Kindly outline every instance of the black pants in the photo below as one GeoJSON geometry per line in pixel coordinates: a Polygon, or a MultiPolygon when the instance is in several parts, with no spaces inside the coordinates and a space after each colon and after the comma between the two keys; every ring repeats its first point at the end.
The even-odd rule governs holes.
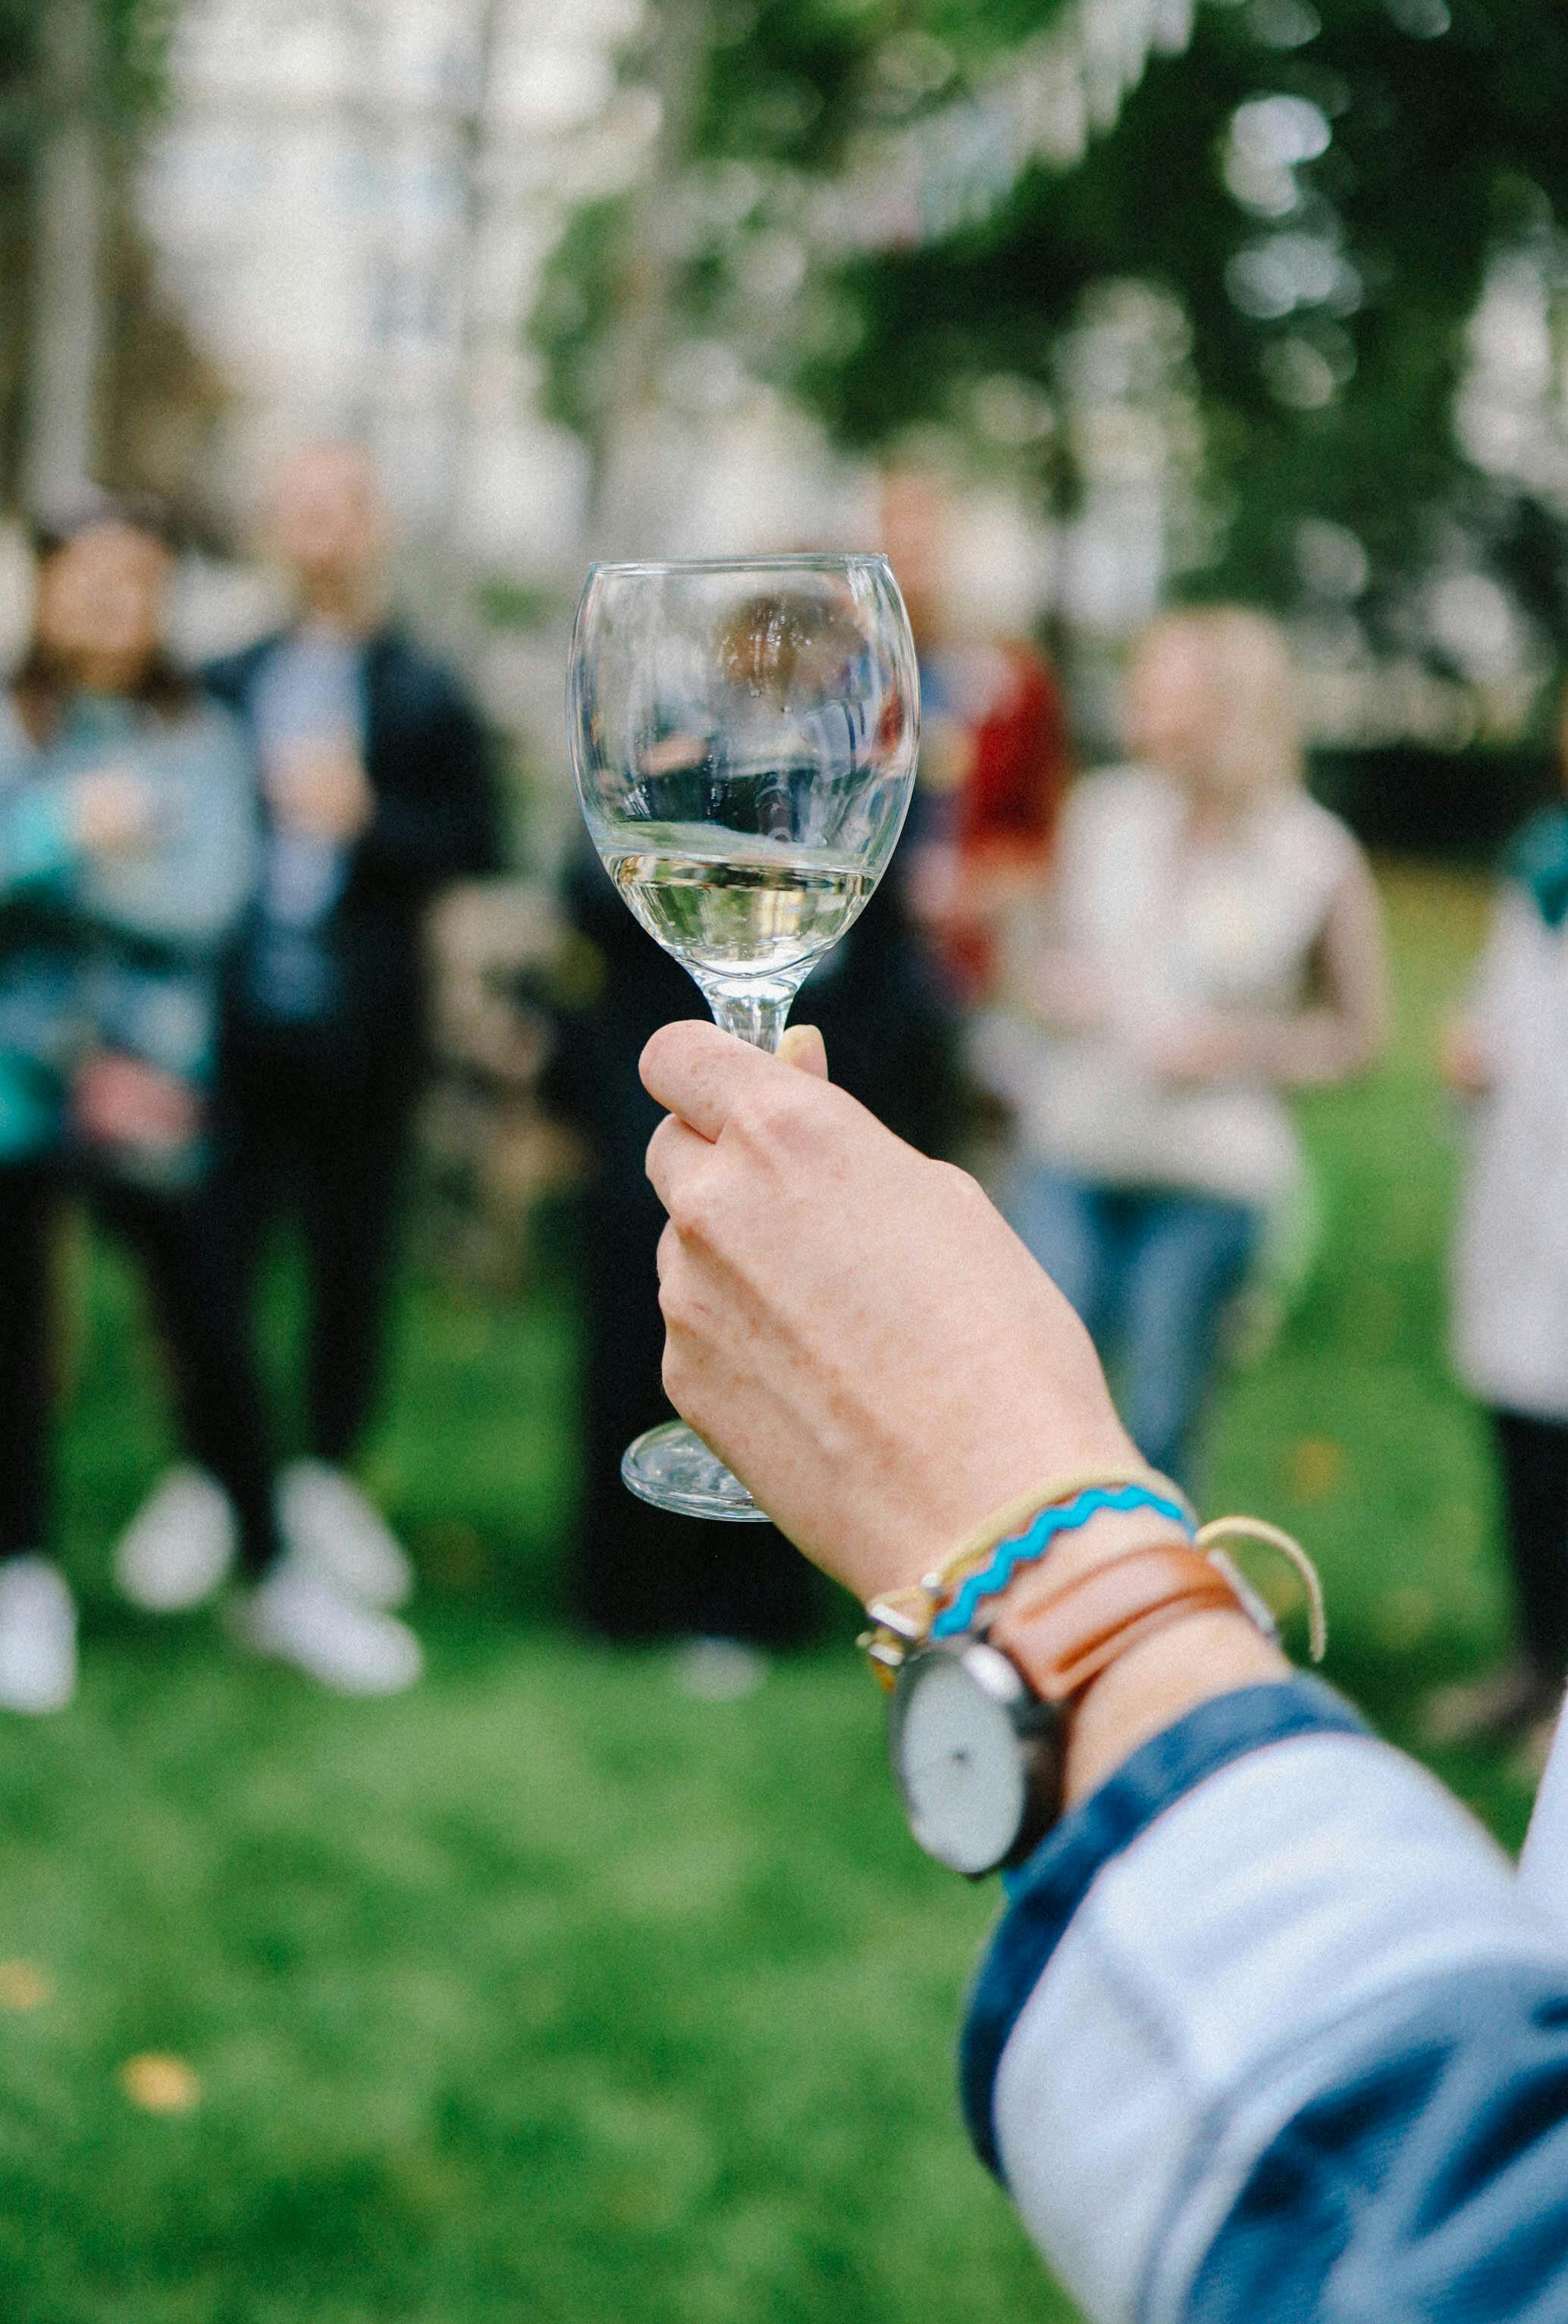
{"type": "Polygon", "coordinates": [[[642,1429],[672,1417],[660,1384],[664,1329],[657,1296],[656,1253],[665,1215],[646,1183],[593,1188],[583,1205],[583,1283],[586,1333],[583,1440],[586,1492],[575,1580],[579,1614],[600,1635],[628,1641],[696,1633],[732,1637],[780,1648],[803,1644],[821,1622],[822,1597],[813,1571],[772,1526],[706,1522],[654,1509],[633,1497],[620,1481],[620,1455],[642,1429]]]}
{"type": "Polygon", "coordinates": [[[400,1195],[414,1087],[406,1062],[258,1037],[231,1042],[224,1064],[214,1195],[226,1224],[247,1318],[253,1310],[256,1267],[266,1229],[284,1212],[293,1210],[302,1229],[309,1315],[304,1385],[308,1448],[319,1460],[341,1465],[351,1457],[371,1417],[380,1378],[400,1195]]]}
{"type": "Polygon", "coordinates": [[[1508,1548],[1512,1564],[1523,1649],[1528,1660],[1554,1683],[1568,1675],[1568,1423],[1494,1409],[1491,1418],[1502,1479],[1508,1548]]]}
{"type": "MultiPolygon", "coordinates": [[[[142,1270],[169,1365],[178,1424],[188,1454],[220,1480],[235,1505],[246,1566],[258,1571],[276,1550],[266,1434],[221,1234],[204,1197],[161,1194],[129,1186],[103,1185],[87,1190],[90,1209],[133,1256],[142,1270]]],[[[55,1223],[69,1188],[63,1175],[43,1166],[0,1170],[0,1556],[50,1548],[53,1528],[51,1426],[56,1397],[55,1223]]]]}

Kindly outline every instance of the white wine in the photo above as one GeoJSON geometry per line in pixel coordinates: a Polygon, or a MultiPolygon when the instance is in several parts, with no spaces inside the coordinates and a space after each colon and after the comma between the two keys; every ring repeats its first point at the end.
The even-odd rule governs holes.
{"type": "Polygon", "coordinates": [[[674,955],[695,970],[732,976],[777,976],[824,953],[844,933],[875,883],[862,869],[831,852],[752,835],[717,833],[712,825],[651,824],[625,826],[623,836],[640,843],[633,848],[605,847],[604,859],[612,878],[641,925],[674,955]]]}

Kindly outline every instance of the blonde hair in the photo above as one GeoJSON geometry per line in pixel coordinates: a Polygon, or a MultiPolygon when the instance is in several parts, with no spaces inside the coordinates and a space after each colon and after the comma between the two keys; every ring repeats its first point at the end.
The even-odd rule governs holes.
{"type": "Polygon", "coordinates": [[[1218,708],[1210,766],[1217,786],[1234,798],[1299,785],[1305,778],[1299,679],[1284,628],[1273,617],[1241,604],[1222,604],[1174,610],[1158,617],[1143,632],[1135,652],[1139,659],[1166,639],[1189,641],[1197,648],[1218,708]]]}

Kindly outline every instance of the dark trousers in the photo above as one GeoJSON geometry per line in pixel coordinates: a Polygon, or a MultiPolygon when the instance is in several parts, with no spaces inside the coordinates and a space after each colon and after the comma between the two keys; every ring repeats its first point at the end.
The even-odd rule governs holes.
{"type": "Polygon", "coordinates": [[[1501,1474],[1508,1542],[1517,1599],[1522,1646],[1528,1660],[1555,1683],[1568,1674],[1568,1423],[1496,1409],[1490,1416],[1501,1474]]]}
{"type": "Polygon", "coordinates": [[[691,1634],[731,1637],[779,1648],[805,1643],[820,1625],[822,1601],[816,1575],[772,1526],[706,1522],[656,1509],[633,1498],[620,1480],[620,1461],[626,1445],[647,1427],[672,1417],[660,1381],[664,1332],[658,1299],[656,1254],[665,1215],[646,1183],[594,1188],[585,1200],[582,1222],[586,1351],[583,1443],[586,1489],[575,1577],[579,1614],[596,1632],[629,1641],[691,1634]]]}
{"type": "Polygon", "coordinates": [[[309,1308],[305,1395],[308,1448],[317,1458],[339,1465],[350,1459],[371,1417],[379,1384],[399,1204],[414,1090],[403,1059],[392,1065],[374,1055],[259,1038],[233,1041],[224,1062],[214,1192],[230,1241],[246,1315],[252,1313],[256,1267],[266,1229],[287,1211],[297,1215],[302,1232],[309,1308]]]}
{"type": "MultiPolygon", "coordinates": [[[[125,1185],[98,1185],[87,1190],[92,1213],[130,1252],[143,1274],[169,1367],[179,1428],[189,1455],[219,1479],[235,1505],[246,1566],[259,1571],[276,1549],[266,1434],[222,1237],[202,1195],[165,1195],[125,1185]]],[[[53,1527],[51,1428],[56,1389],[55,1220],[69,1189],[63,1175],[42,1166],[0,1170],[0,1556],[50,1547],[53,1527]]]]}

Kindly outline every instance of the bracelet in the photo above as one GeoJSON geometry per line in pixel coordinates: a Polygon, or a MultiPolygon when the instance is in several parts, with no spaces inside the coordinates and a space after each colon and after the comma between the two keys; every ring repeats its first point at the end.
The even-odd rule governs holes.
{"type": "Polygon", "coordinates": [[[1233,1583],[1245,1609],[1267,1635],[1277,1638],[1279,1628],[1271,1612],[1222,1549],[1212,1545],[1224,1539],[1254,1541],[1273,1548],[1290,1563],[1301,1582],[1307,1600],[1309,1659],[1316,1665],[1324,1660],[1328,1644],[1324,1590],[1314,1563],[1292,1536],[1268,1521],[1234,1514],[1207,1522],[1195,1536],[1196,1543],[1233,1583]]]}
{"type": "Polygon", "coordinates": [[[1327,1647],[1324,1591],[1314,1563],[1291,1535],[1264,1520],[1235,1514],[1198,1526],[1190,1504],[1168,1479],[1146,1469],[1076,1474],[1008,1503],[965,1540],[943,1565],[917,1584],[872,1601],[867,1609],[873,1626],[857,1639],[881,1686],[890,1691],[906,1655],[930,1637],[943,1637],[965,1631],[980,1602],[1006,1590],[1019,1566],[1042,1557],[1057,1534],[1081,1526],[1104,1508],[1152,1508],[1181,1526],[1233,1587],[1243,1609],[1267,1637],[1278,1637],[1278,1625],[1266,1604],[1218,1544],[1243,1540],[1270,1546],[1293,1566],[1307,1599],[1310,1661],[1321,1664],[1327,1647]]]}
{"type": "Polygon", "coordinates": [[[1042,1558],[1058,1534],[1081,1527],[1100,1512],[1148,1508],[1180,1525],[1190,1536],[1194,1530],[1186,1504],[1137,1484],[1117,1488],[1088,1487],[1068,1500],[1043,1509],[1027,1529],[999,1543],[989,1563],[966,1577],[929,1626],[929,1636],[942,1638],[970,1629],[980,1603],[1006,1591],[1019,1567],[1042,1558]]]}
{"type": "MultiPolygon", "coordinates": [[[[1197,1520],[1189,1502],[1169,1479],[1139,1462],[1072,1474],[1010,1499],[971,1533],[942,1565],[913,1586],[883,1595],[867,1607],[872,1626],[858,1640],[883,1687],[890,1688],[906,1655],[931,1633],[939,1612],[957,1587],[973,1580],[982,1583],[971,1605],[1003,1588],[1019,1564],[1043,1554],[1056,1533],[1085,1523],[1103,1508],[1152,1507],[1192,1534],[1197,1520]],[[1033,1546],[1026,1546],[1043,1526],[1045,1529],[1033,1546]]],[[[964,1624],[945,1624],[943,1636],[964,1624]]]]}

